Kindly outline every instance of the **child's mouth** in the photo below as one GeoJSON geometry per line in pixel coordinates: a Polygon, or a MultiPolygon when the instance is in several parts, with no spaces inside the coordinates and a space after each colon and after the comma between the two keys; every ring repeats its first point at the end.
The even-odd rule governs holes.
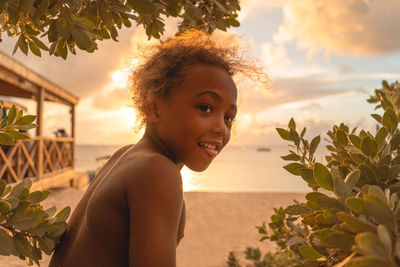
{"type": "Polygon", "coordinates": [[[200,142],[199,145],[210,157],[215,157],[218,153],[218,149],[217,151],[218,145],[208,143],[200,142]]]}

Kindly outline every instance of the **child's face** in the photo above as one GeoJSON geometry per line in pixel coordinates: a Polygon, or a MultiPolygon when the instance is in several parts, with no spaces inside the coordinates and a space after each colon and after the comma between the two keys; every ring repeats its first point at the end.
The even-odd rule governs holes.
{"type": "Polygon", "coordinates": [[[184,80],[180,88],[173,90],[167,98],[159,100],[159,119],[156,126],[158,133],[178,163],[182,163],[194,171],[204,171],[215,157],[229,141],[230,137],[232,124],[237,112],[236,102],[237,92],[235,84],[231,77],[225,70],[213,66],[203,65],[195,65],[190,67],[186,70],[184,80]]]}

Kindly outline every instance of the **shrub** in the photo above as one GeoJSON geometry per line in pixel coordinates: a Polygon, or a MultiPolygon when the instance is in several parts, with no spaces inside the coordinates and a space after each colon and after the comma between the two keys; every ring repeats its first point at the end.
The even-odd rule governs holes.
{"type": "MultiPolygon", "coordinates": [[[[67,226],[66,222],[69,216],[71,210],[68,206],[64,208],[55,215],[56,211],[55,207],[45,209],[40,203],[48,197],[50,191],[38,191],[30,192],[30,188],[33,182],[29,179],[25,179],[13,186],[0,179],[0,255],[14,255],[26,261],[28,265],[38,264],[42,257],[42,251],[50,256],[65,230],[67,226]]],[[[0,100],[0,145],[13,145],[16,140],[29,139],[30,137],[18,131],[30,129],[37,126],[31,122],[35,121],[36,116],[32,115],[23,115],[23,111],[18,109],[13,105],[9,112],[5,113],[3,107],[3,102],[0,100]]]]}
{"type": "MultiPolygon", "coordinates": [[[[285,208],[275,209],[267,228],[265,224],[257,227],[262,240],[268,239],[276,243],[280,251],[273,254],[272,260],[278,257],[283,252],[291,252],[295,255],[290,265],[301,266],[339,266],[353,267],[400,266],[400,202],[399,198],[400,188],[400,132],[398,125],[400,118],[400,83],[396,82],[389,85],[386,81],[382,81],[383,88],[375,90],[375,94],[368,99],[369,103],[377,104],[376,109],[383,108],[383,115],[371,114],[378,123],[374,132],[364,130],[350,129],[345,124],[335,125],[328,133],[330,154],[326,156],[326,163],[317,162],[314,155],[320,141],[319,135],[308,142],[304,137],[306,128],[298,134],[295,121],[291,118],[287,129],[277,128],[278,133],[283,139],[292,142],[290,153],[282,158],[292,162],[283,167],[289,172],[303,179],[313,191],[306,195],[306,203],[297,202],[285,208]]],[[[231,260],[235,257],[232,253],[231,260]]]]}

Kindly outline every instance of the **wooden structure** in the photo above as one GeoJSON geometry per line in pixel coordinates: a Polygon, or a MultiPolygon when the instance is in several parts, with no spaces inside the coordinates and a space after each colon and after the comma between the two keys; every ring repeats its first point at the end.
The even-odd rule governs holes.
{"type": "Polygon", "coordinates": [[[72,186],[75,180],[76,174],[74,167],[75,155],[75,107],[78,102],[78,98],[65,90],[25,67],[11,58],[0,52],[0,96],[11,96],[32,99],[37,102],[36,119],[38,126],[36,129],[36,136],[28,140],[18,140],[14,146],[0,146],[0,179],[4,179],[9,183],[17,182],[25,178],[33,178],[34,182],[33,187],[41,189],[68,184],[72,186]],[[43,138],[43,109],[45,101],[49,101],[61,103],[70,107],[71,119],[71,137],[43,138]]]}

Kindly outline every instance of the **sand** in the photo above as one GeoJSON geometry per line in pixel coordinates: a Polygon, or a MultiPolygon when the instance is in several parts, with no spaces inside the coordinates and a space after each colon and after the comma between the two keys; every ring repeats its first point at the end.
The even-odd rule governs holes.
{"type": "MultiPolygon", "coordinates": [[[[285,206],[293,202],[293,198],[303,202],[305,193],[278,193],[274,192],[252,193],[225,193],[203,192],[186,192],[185,196],[187,208],[187,222],[184,236],[177,249],[177,267],[219,267],[226,266],[226,259],[230,250],[243,257],[242,251],[248,246],[259,247],[264,251],[273,250],[275,246],[267,241],[259,242],[260,236],[257,232],[256,225],[261,225],[263,221],[268,221],[273,212],[273,207],[285,206]]],[[[55,206],[59,209],[67,205],[75,207],[83,194],[83,191],[70,188],[55,188],[43,205],[48,206],[55,206]]],[[[0,266],[15,267],[26,267],[25,262],[16,257],[6,257],[0,256],[0,266]]],[[[47,266],[49,262],[49,256],[44,255],[41,266],[47,266]]]]}

